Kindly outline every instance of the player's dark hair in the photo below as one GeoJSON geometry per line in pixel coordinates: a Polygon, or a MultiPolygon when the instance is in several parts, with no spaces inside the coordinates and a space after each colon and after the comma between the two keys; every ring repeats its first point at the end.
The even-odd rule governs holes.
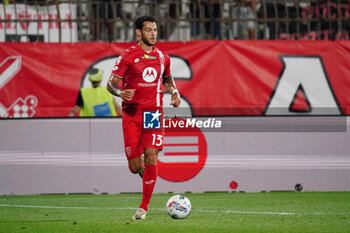
{"type": "Polygon", "coordinates": [[[157,25],[157,19],[153,16],[142,16],[138,18],[137,18],[135,22],[135,28],[141,30],[142,30],[142,29],[144,22],[155,22],[157,25]]]}

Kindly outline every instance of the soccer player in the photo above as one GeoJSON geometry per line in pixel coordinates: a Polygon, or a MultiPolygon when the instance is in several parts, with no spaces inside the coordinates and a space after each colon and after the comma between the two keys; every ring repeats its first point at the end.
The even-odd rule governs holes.
{"type": "Polygon", "coordinates": [[[114,95],[118,96],[123,99],[123,119],[122,117],[125,153],[128,160],[129,170],[133,173],[139,173],[143,180],[143,192],[142,201],[132,219],[145,219],[148,207],[154,188],[158,174],[157,161],[159,151],[163,149],[164,133],[162,126],[161,128],[162,116],[163,94],[161,88],[161,82],[168,93],[171,93],[171,104],[175,107],[180,106],[180,96],[170,72],[170,59],[168,55],[164,53],[154,46],[157,38],[157,23],[155,17],[151,16],[142,16],[135,21],[136,34],[139,39],[138,43],[125,50],[118,58],[112,72],[107,85],[107,89],[114,95]],[[153,128],[144,128],[144,118],[147,114],[151,116],[148,123],[155,124],[153,128]],[[118,84],[122,79],[123,89],[121,90],[118,84]],[[141,158],[144,153],[144,159],[141,158]]]}

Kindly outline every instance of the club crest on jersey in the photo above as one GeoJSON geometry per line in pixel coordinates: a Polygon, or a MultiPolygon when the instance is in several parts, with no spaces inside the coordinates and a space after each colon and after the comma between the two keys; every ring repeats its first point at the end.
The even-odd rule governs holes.
{"type": "Polygon", "coordinates": [[[142,73],[143,79],[147,82],[153,82],[157,77],[157,71],[152,67],[148,67],[143,70],[143,75],[142,73]]]}

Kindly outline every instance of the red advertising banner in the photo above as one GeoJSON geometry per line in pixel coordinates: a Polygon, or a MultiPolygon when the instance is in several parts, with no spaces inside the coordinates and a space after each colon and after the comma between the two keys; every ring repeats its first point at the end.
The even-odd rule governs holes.
{"type": "MultiPolygon", "coordinates": [[[[350,97],[350,43],[345,41],[194,41],[192,42],[158,42],[156,46],[170,55],[172,72],[181,95],[183,106],[189,107],[195,116],[206,115],[349,115],[350,97]]],[[[0,43],[0,114],[1,118],[20,117],[66,117],[74,105],[80,88],[84,86],[90,86],[87,76],[87,70],[92,67],[104,69],[104,79],[102,85],[106,84],[112,68],[120,53],[135,43],[93,43],[0,43]]]]}

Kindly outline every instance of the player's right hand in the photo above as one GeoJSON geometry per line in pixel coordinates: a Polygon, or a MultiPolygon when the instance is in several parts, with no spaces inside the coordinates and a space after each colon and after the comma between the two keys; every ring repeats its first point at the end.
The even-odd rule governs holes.
{"type": "Polygon", "coordinates": [[[134,96],[135,92],[136,89],[127,89],[123,90],[120,94],[120,97],[124,100],[128,101],[132,100],[133,96],[134,96]]]}

